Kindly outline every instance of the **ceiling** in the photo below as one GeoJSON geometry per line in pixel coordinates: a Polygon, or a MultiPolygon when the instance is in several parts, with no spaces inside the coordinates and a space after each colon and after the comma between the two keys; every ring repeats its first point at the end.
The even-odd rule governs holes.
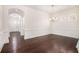
{"type": "Polygon", "coordinates": [[[43,11],[49,13],[55,13],[55,12],[63,10],[69,8],[77,6],[78,5],[29,5],[29,7],[43,11]]]}

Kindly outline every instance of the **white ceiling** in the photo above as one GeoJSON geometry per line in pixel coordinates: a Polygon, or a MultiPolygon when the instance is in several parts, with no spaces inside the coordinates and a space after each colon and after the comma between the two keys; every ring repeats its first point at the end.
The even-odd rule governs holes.
{"type": "Polygon", "coordinates": [[[43,11],[49,13],[54,13],[58,11],[62,10],[73,7],[78,6],[76,5],[29,5],[29,7],[43,11]]]}

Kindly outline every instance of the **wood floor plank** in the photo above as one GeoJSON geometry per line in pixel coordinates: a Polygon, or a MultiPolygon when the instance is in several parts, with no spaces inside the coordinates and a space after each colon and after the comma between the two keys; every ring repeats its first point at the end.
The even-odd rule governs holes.
{"type": "MultiPolygon", "coordinates": [[[[62,36],[53,34],[49,34],[49,35],[42,36],[29,39],[24,40],[22,44],[21,42],[22,45],[18,48],[17,49],[16,53],[77,53],[78,52],[76,48],[76,46],[78,39],[73,38],[69,37],[62,36]]],[[[4,53],[8,53],[6,52],[11,53],[13,52],[10,48],[9,43],[5,44],[4,45],[4,46],[1,52],[4,53]]]]}

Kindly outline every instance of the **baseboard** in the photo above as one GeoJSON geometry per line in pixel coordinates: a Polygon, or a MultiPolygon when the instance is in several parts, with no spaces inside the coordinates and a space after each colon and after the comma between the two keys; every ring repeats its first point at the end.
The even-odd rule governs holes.
{"type": "Polygon", "coordinates": [[[38,37],[42,36],[49,35],[49,33],[47,34],[36,35],[28,37],[29,36],[25,36],[24,39],[29,39],[38,37]]]}
{"type": "Polygon", "coordinates": [[[53,34],[51,35],[56,35],[66,37],[75,39],[79,40],[79,38],[69,36],[58,34],[53,34]]]}
{"type": "Polygon", "coordinates": [[[39,35],[30,37],[26,37],[23,39],[27,40],[25,39],[30,39],[42,36],[50,35],[54,35],[64,37],[71,38],[79,40],[78,38],[74,38],[74,37],[67,36],[56,34],[42,34],[44,35],[39,35]]]}

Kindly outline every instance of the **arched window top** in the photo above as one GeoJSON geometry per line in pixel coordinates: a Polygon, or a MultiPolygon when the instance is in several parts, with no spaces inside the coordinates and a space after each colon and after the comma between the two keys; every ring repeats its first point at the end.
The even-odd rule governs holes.
{"type": "Polygon", "coordinates": [[[23,29],[24,21],[23,22],[24,16],[24,12],[21,10],[16,8],[12,8],[8,10],[8,14],[9,18],[8,16],[9,19],[8,26],[11,31],[21,31],[23,29]]]}
{"type": "Polygon", "coordinates": [[[12,8],[8,10],[9,14],[8,12],[9,15],[16,14],[20,15],[22,18],[24,16],[24,12],[21,10],[16,8],[12,8]]]}

